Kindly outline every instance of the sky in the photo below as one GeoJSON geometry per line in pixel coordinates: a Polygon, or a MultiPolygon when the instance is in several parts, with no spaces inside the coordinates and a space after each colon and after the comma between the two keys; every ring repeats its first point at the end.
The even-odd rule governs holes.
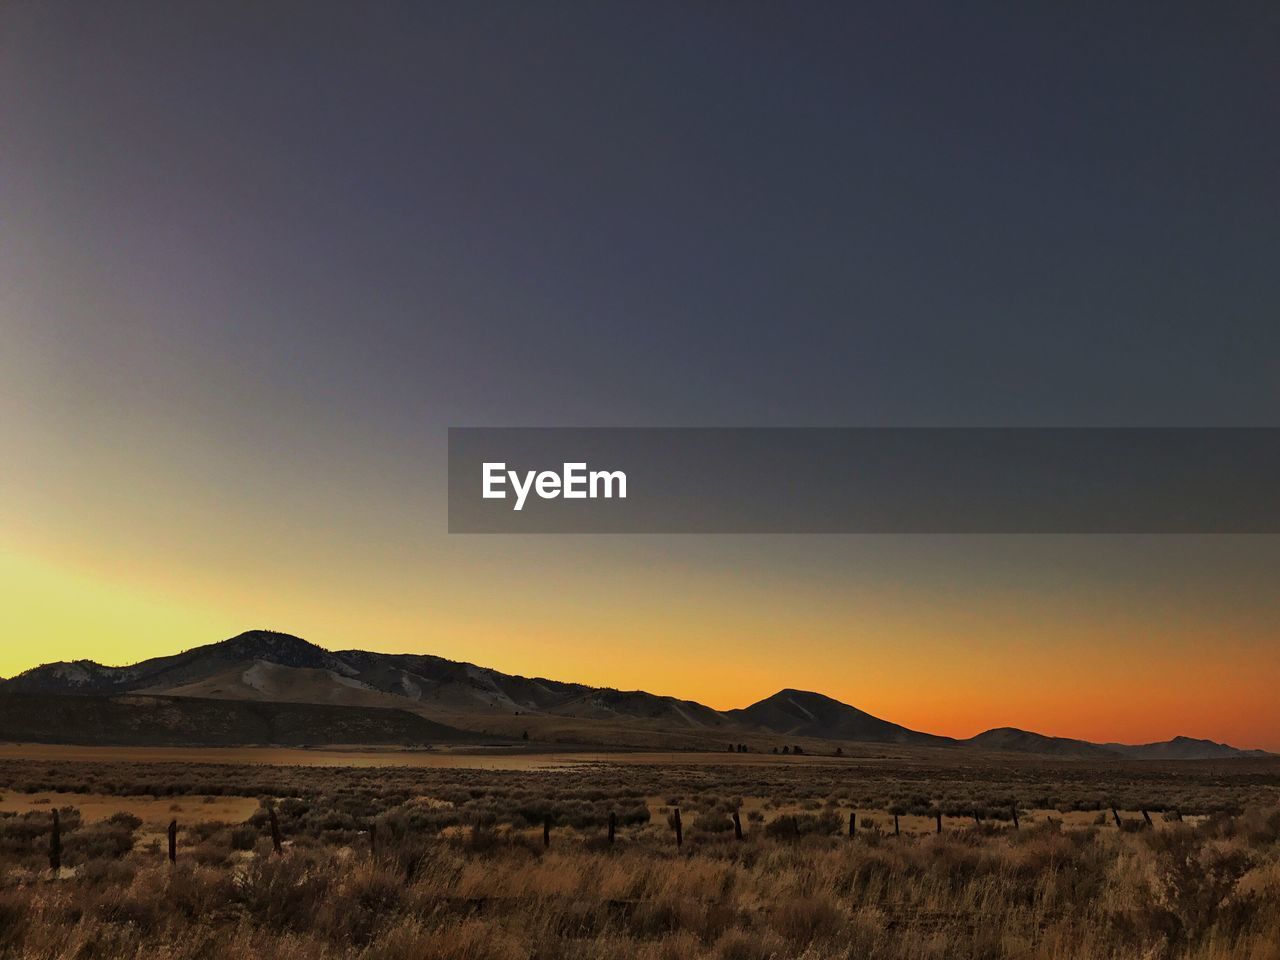
{"type": "Polygon", "coordinates": [[[1280,426],[1280,177],[1280,15],[1271,3],[1006,4],[980,3],[150,4],[3,4],[0,20],[0,675],[59,658],[126,663],[266,626],[332,647],[427,652],[516,672],[684,696],[727,709],[789,687],[816,689],[913,728],[965,737],[998,724],[1102,740],[1149,741],[1182,734],[1280,750],[1277,537],[451,536],[446,531],[446,428],[456,426],[1280,426]]]}

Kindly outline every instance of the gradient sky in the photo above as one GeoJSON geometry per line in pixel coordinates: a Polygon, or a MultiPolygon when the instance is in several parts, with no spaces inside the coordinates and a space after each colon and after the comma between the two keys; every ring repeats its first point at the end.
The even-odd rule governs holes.
{"type": "Polygon", "coordinates": [[[123,663],[267,626],[330,646],[430,652],[516,671],[743,705],[786,685],[817,689],[909,726],[960,736],[1005,723],[1054,734],[1140,741],[1185,734],[1280,750],[1280,545],[1274,537],[456,537],[445,534],[445,428],[450,425],[1280,425],[1280,69],[1280,18],[1273,3],[1003,4],[386,4],[86,3],[0,5],[0,674],[58,658],[123,663]]]}

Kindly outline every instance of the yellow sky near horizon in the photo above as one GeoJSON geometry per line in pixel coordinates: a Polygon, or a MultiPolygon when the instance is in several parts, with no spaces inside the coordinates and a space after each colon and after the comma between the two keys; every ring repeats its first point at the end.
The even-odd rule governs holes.
{"type": "Polygon", "coordinates": [[[1083,605],[1079,589],[1061,596],[1007,585],[975,597],[958,583],[922,585],[875,578],[863,584],[770,573],[763,562],[707,571],[704,558],[666,552],[658,537],[605,569],[593,558],[604,547],[599,541],[571,546],[565,538],[513,538],[505,553],[544,560],[544,568],[518,581],[489,547],[453,552],[454,575],[433,584],[425,569],[384,583],[368,571],[339,589],[331,571],[308,571],[302,563],[280,578],[250,560],[216,580],[172,562],[87,563],[6,549],[0,562],[0,674],[9,675],[50,660],[86,658],[117,665],[216,641],[252,628],[280,629],[328,647],[437,654],[516,673],[673,695],[723,709],[744,706],[787,686],[816,690],[913,729],[960,737],[1004,725],[1087,739],[1144,742],[1183,734],[1275,749],[1280,717],[1272,692],[1280,682],[1267,620],[1243,616],[1232,623],[1186,622],[1183,611],[1108,607],[1096,595],[1083,605]]]}

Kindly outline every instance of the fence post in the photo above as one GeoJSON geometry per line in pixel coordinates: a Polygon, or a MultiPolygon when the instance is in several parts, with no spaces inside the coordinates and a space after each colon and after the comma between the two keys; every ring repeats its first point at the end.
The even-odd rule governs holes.
{"type": "Polygon", "coordinates": [[[851,811],[849,816],[848,833],[848,837],[854,837],[856,833],[856,811],[851,811]]]}
{"type": "Polygon", "coordinates": [[[282,854],[282,847],[281,836],[277,816],[273,804],[268,806],[268,811],[270,832],[274,850],[276,854],[282,854]]]}
{"type": "Polygon", "coordinates": [[[1116,808],[1112,805],[1111,810],[1117,828],[1120,829],[1122,828],[1122,824],[1121,819],[1116,808]]]}
{"type": "Polygon", "coordinates": [[[49,860],[51,871],[56,875],[61,865],[61,829],[59,813],[55,808],[52,812],[52,823],[49,852],[49,860]]]}
{"type": "Polygon", "coordinates": [[[979,813],[976,809],[973,814],[975,822],[975,826],[979,828],[981,827],[981,821],[979,813]]]}
{"type": "Polygon", "coordinates": [[[739,811],[735,809],[732,817],[734,826],[735,839],[739,841],[743,840],[743,835],[739,811]]]}
{"type": "Polygon", "coordinates": [[[1141,810],[1145,823],[1148,828],[1154,828],[1154,825],[1149,813],[1146,809],[1141,810]]]}
{"type": "Polygon", "coordinates": [[[176,863],[176,848],[177,826],[176,819],[172,819],[167,831],[168,839],[168,858],[171,863],[176,863]]]}
{"type": "Polygon", "coordinates": [[[608,822],[608,843],[612,845],[615,841],[616,823],[616,815],[614,811],[610,811],[608,822]]]}
{"type": "Polygon", "coordinates": [[[936,833],[941,835],[942,831],[942,813],[939,811],[935,813],[936,819],[936,833]]]}
{"type": "Polygon", "coordinates": [[[1020,827],[1017,804],[1015,801],[1011,806],[1013,823],[1015,830],[1019,830],[1020,827]]]}
{"type": "Polygon", "coordinates": [[[894,816],[894,833],[895,837],[900,836],[899,815],[895,813],[894,816]]]}
{"type": "Polygon", "coordinates": [[[551,822],[551,818],[549,814],[544,817],[543,832],[543,837],[544,847],[550,847],[551,822]]]}
{"type": "Polygon", "coordinates": [[[674,809],[673,828],[675,833],[677,848],[681,847],[683,841],[682,824],[680,810],[678,807],[674,809]]]}

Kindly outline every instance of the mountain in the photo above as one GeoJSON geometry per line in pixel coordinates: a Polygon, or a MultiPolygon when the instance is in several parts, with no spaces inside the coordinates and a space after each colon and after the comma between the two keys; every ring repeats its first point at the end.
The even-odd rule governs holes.
{"type": "Polygon", "coordinates": [[[1267,757],[1272,755],[1265,751],[1241,749],[1210,740],[1179,736],[1167,741],[1137,745],[1110,743],[1103,745],[1106,749],[1128,757],[1143,759],[1187,760],[1192,759],[1226,759],[1242,757],[1267,757]]]}
{"type": "Polygon", "coordinates": [[[787,688],[745,708],[719,711],[691,700],[518,675],[426,654],[389,654],[353,649],[330,651],[290,634],[255,629],[226,640],[126,666],[111,667],[84,660],[44,664],[1,683],[0,736],[41,738],[39,724],[17,722],[15,703],[31,708],[45,696],[79,737],[104,736],[103,724],[130,731],[136,742],[147,742],[149,722],[167,738],[244,737],[244,743],[299,742],[362,735],[371,743],[426,743],[488,734],[509,739],[675,749],[715,749],[754,738],[762,748],[789,738],[977,749],[1085,758],[1216,759],[1267,754],[1179,736],[1168,742],[1133,746],[1088,743],[1003,726],[962,741],[909,729],[818,693],[787,688]],[[207,722],[215,732],[201,733],[198,723],[207,722]]]}
{"type": "Polygon", "coordinates": [[[405,707],[408,699],[427,712],[449,717],[456,715],[537,713],[576,719],[638,721],[660,726],[711,730],[728,724],[723,714],[701,704],[637,691],[626,692],[538,678],[527,678],[429,655],[379,653],[357,650],[331,652],[298,637],[257,629],[217,643],[123,667],[106,667],[89,661],[59,662],[36,667],[0,685],[0,689],[33,692],[91,694],[133,692],[201,698],[337,704],[372,707],[405,707]]]}
{"type": "Polygon", "coordinates": [[[45,694],[0,690],[0,728],[8,739],[25,742],[51,742],[93,745],[206,746],[257,745],[298,746],[374,745],[415,746],[474,743],[481,741],[477,735],[442,725],[405,710],[360,708],[298,703],[268,703],[127,694],[45,694]]]}
{"type": "Polygon", "coordinates": [[[956,744],[953,739],[918,732],[873,716],[849,705],[817,693],[790,689],[785,689],[746,708],[727,712],[726,716],[750,726],[758,727],[789,736],[939,746],[956,744]]]}
{"type": "Polygon", "coordinates": [[[1116,753],[1105,747],[1076,739],[1053,737],[1009,727],[990,729],[963,742],[968,745],[987,750],[1010,752],[1020,752],[1072,757],[1115,758],[1116,753]]]}
{"type": "Polygon", "coordinates": [[[109,667],[85,660],[45,664],[22,673],[3,683],[3,689],[14,691],[74,693],[110,693],[143,690],[158,691],[205,679],[234,665],[267,662],[287,667],[314,669],[349,678],[355,671],[323,648],[291,635],[263,630],[254,630],[220,642],[191,649],[175,655],[150,659],[125,667],[109,667]]]}

